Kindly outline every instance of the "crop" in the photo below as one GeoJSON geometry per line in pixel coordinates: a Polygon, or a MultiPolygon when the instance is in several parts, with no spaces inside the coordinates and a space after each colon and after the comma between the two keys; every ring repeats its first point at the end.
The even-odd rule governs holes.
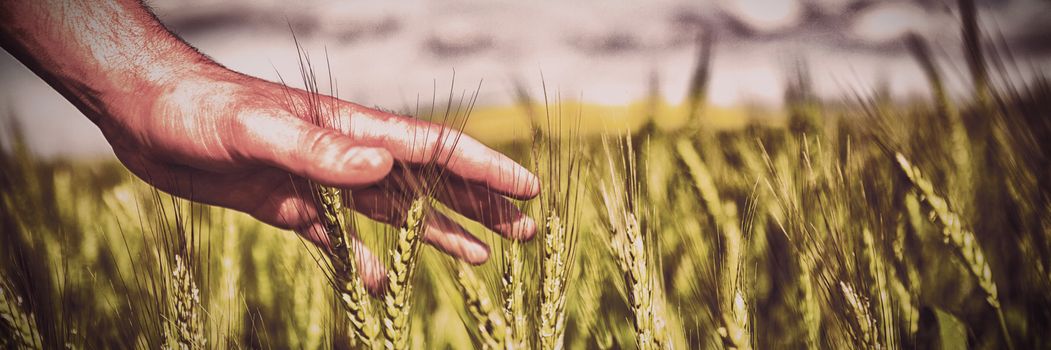
{"type": "MultiPolygon", "coordinates": [[[[546,88],[539,99],[520,88],[517,105],[498,110],[517,110],[533,124],[526,137],[493,145],[533,169],[543,182],[540,198],[511,203],[537,221],[537,235],[531,240],[506,239],[452,213],[456,203],[442,203],[443,159],[431,157],[414,169],[417,176],[395,175],[402,191],[391,196],[395,226],[380,224],[354,211],[354,190],[310,184],[328,245],[320,246],[228,210],[191,204],[154,191],[115,162],[36,158],[14,122],[9,122],[0,167],[0,348],[454,348],[458,349],[767,348],[1048,348],[1051,344],[1045,330],[1051,311],[1051,141],[1051,84],[1042,76],[1012,78],[1010,52],[983,37],[972,2],[961,0],[961,27],[970,93],[961,97],[946,90],[946,71],[923,38],[914,35],[903,41],[930,83],[930,98],[896,102],[875,89],[840,100],[819,100],[811,89],[805,62],[795,71],[782,115],[756,119],[744,127],[720,128],[720,111],[704,103],[714,39],[703,36],[688,100],[680,105],[669,104],[655,95],[629,106],[597,107],[569,100],[546,88]],[[448,215],[491,247],[491,261],[475,267],[455,260],[426,245],[426,225],[436,212],[448,215]],[[386,288],[370,289],[360,274],[383,264],[386,288]],[[587,121],[613,115],[630,122],[605,126],[587,121]],[[662,127],[661,118],[685,121],[676,127],[662,127]],[[377,253],[375,262],[359,254],[366,247],[377,253]]],[[[488,113],[473,103],[478,94],[449,92],[449,99],[404,112],[453,127],[450,135],[433,135],[444,147],[455,148],[458,135],[488,113]]],[[[308,98],[298,113],[321,126],[335,128],[332,108],[321,95],[335,95],[334,82],[316,77],[305,50],[299,49],[308,98]]]]}

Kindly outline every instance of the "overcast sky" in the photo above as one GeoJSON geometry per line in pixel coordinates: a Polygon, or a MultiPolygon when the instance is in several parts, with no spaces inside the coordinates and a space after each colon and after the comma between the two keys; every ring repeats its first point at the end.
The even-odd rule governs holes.
{"type": "MultiPolygon", "coordinates": [[[[343,99],[399,110],[419,94],[428,95],[435,80],[441,85],[448,84],[455,69],[457,82],[467,89],[483,79],[481,103],[498,104],[511,102],[515,80],[538,91],[541,70],[549,87],[558,87],[564,95],[581,96],[589,102],[622,103],[646,96],[651,75],[657,75],[660,91],[672,102],[682,99],[695,61],[697,33],[707,29],[717,37],[710,92],[712,103],[725,106],[745,103],[780,104],[787,70],[801,60],[808,62],[819,94],[834,99],[852,90],[886,82],[897,97],[924,92],[924,79],[900,44],[902,35],[915,31],[931,40],[953,86],[963,86],[959,50],[955,1],[750,0],[668,1],[583,0],[566,3],[551,1],[365,1],[211,0],[159,1],[150,2],[161,21],[191,44],[227,67],[269,80],[298,74],[296,56],[289,25],[316,57],[328,52],[343,99]]],[[[111,151],[96,129],[70,105],[6,53],[0,54],[0,110],[14,112],[23,122],[33,146],[42,154],[107,155],[111,151]]],[[[1030,75],[1029,66],[1046,71],[1051,53],[1051,1],[1037,0],[979,0],[986,33],[1004,37],[1023,66],[1022,75],[1030,75]]]]}

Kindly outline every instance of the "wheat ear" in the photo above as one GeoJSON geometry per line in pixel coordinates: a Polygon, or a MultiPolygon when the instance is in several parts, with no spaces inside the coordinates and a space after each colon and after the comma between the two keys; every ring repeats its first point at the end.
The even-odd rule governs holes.
{"type": "Polygon", "coordinates": [[[465,299],[468,312],[475,321],[482,341],[483,349],[514,349],[513,343],[509,342],[512,338],[512,331],[508,324],[503,311],[499,309],[492,301],[488,290],[485,285],[469,266],[458,264],[456,282],[465,299]]]}
{"type": "Polygon", "coordinates": [[[420,250],[422,243],[423,225],[427,201],[424,197],[413,200],[406,216],[405,225],[397,231],[394,249],[390,251],[393,263],[388,273],[389,284],[384,300],[384,312],[383,329],[385,338],[384,347],[389,350],[407,348],[408,330],[411,309],[410,300],[412,296],[412,280],[416,270],[420,250]]]}
{"type": "Polygon", "coordinates": [[[622,258],[624,262],[624,268],[631,291],[631,305],[634,311],[634,321],[640,349],[663,349],[663,337],[659,336],[661,319],[657,317],[655,301],[653,297],[654,292],[654,284],[649,273],[648,255],[642,239],[642,233],[638,221],[633,214],[627,218],[629,224],[626,231],[627,243],[622,249],[622,258]]]}
{"type": "Polygon", "coordinates": [[[862,231],[862,247],[861,254],[866,263],[866,273],[869,280],[869,295],[874,298],[875,314],[879,323],[879,334],[883,337],[882,342],[888,345],[897,343],[897,332],[893,322],[893,313],[890,309],[892,305],[886,262],[871,230],[865,227],[862,231]]]}
{"type": "Polygon", "coordinates": [[[1000,308],[997,290],[992,274],[990,266],[975,238],[974,233],[963,227],[962,219],[950,209],[949,204],[944,198],[935,193],[933,185],[923,177],[918,167],[914,166],[899,152],[896,156],[899,165],[920,195],[921,201],[927,205],[931,211],[932,217],[943,228],[942,232],[946,242],[952,246],[966,265],[969,271],[977,280],[980,287],[987,295],[987,300],[994,308],[1000,308]]]}
{"type": "Polygon", "coordinates": [[[989,263],[976,239],[975,234],[966,228],[962,220],[956,213],[952,211],[947,201],[936,193],[932,183],[923,177],[919,168],[912,165],[901,153],[896,153],[896,159],[899,165],[918,193],[921,201],[927,205],[931,212],[931,216],[942,228],[942,234],[946,243],[953,247],[958,257],[963,261],[971,275],[977,280],[979,287],[986,293],[986,301],[995,309],[998,316],[1003,334],[1010,348],[1010,338],[1002,311],[997,289],[989,263]]]}
{"type": "Polygon", "coordinates": [[[565,292],[566,274],[569,267],[569,260],[568,244],[566,240],[566,228],[561,219],[556,213],[552,212],[546,218],[546,225],[542,243],[542,269],[539,332],[540,345],[542,349],[559,349],[563,343],[565,328],[565,292]]]}
{"type": "Polygon", "coordinates": [[[169,329],[165,330],[166,345],[162,348],[183,349],[204,349],[206,345],[206,340],[203,334],[203,320],[200,312],[201,306],[200,293],[193,278],[192,273],[185,262],[182,255],[176,254],[174,258],[174,265],[168,290],[170,294],[172,311],[172,317],[169,321],[169,329]]]}
{"type": "Polygon", "coordinates": [[[854,334],[858,341],[868,347],[875,349],[881,348],[875,335],[876,327],[876,323],[869,310],[869,300],[863,296],[859,294],[851,284],[842,281],[838,284],[846,302],[849,307],[849,312],[853,317],[852,321],[857,325],[856,329],[861,334],[854,334]]]}
{"type": "Polygon", "coordinates": [[[351,331],[356,341],[368,347],[373,347],[378,330],[377,324],[371,310],[368,293],[359,275],[359,271],[356,261],[352,257],[353,251],[349,244],[350,240],[342,224],[352,215],[343,206],[343,196],[341,190],[337,188],[318,185],[315,189],[322,213],[321,218],[330,246],[326,251],[332,271],[333,286],[337,293],[345,309],[351,331]]]}
{"type": "Polygon", "coordinates": [[[625,168],[623,173],[614,168],[614,164],[618,163],[613,155],[608,141],[603,143],[610,166],[609,173],[613,179],[602,186],[601,193],[612,237],[611,244],[613,252],[628,287],[628,300],[633,313],[633,320],[638,348],[644,350],[665,348],[664,319],[657,311],[656,303],[661,301],[655,295],[653,278],[650,273],[652,257],[639,221],[639,189],[635,174],[634,151],[629,137],[621,145],[621,158],[625,168]],[[625,182],[615,178],[619,174],[625,175],[625,182]]]}
{"type": "Polygon", "coordinates": [[[503,302],[503,310],[504,318],[508,323],[512,335],[509,341],[514,347],[525,348],[526,332],[528,327],[524,300],[523,275],[524,262],[522,256],[522,246],[517,242],[513,242],[506,247],[504,253],[504,264],[501,282],[503,302]]]}

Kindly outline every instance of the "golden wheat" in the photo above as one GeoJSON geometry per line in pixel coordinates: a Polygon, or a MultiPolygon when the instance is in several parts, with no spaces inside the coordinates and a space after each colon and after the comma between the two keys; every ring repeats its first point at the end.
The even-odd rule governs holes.
{"type": "Polygon", "coordinates": [[[508,323],[511,335],[508,341],[514,348],[527,348],[526,342],[528,327],[527,313],[525,309],[525,292],[523,271],[524,263],[522,256],[522,245],[518,242],[514,242],[505,246],[503,259],[504,263],[501,284],[503,303],[502,308],[504,318],[508,323]]]}
{"type": "Polygon", "coordinates": [[[193,277],[192,272],[182,256],[177,254],[174,258],[174,267],[169,277],[168,296],[170,304],[168,326],[165,332],[166,343],[164,348],[171,349],[204,349],[207,343],[203,333],[203,323],[200,294],[193,277]]]}
{"type": "Polygon", "coordinates": [[[651,274],[653,262],[652,242],[645,241],[644,236],[648,236],[643,231],[639,221],[639,184],[636,177],[634,150],[629,136],[620,145],[625,155],[619,163],[623,163],[624,170],[615,169],[618,160],[613,155],[609,141],[603,142],[609,164],[609,174],[611,178],[599,188],[606,211],[607,228],[611,235],[610,243],[614,256],[617,260],[628,289],[628,301],[633,313],[633,323],[636,334],[636,343],[639,349],[662,349],[667,345],[664,328],[666,321],[664,317],[658,313],[658,303],[664,302],[655,297],[655,283],[651,274]]]}
{"type": "Polygon", "coordinates": [[[852,285],[846,282],[840,281],[838,284],[841,293],[850,309],[847,310],[852,317],[850,321],[853,322],[857,334],[852,334],[858,343],[862,344],[866,347],[872,349],[877,349],[881,348],[876,335],[877,327],[869,309],[869,300],[864,296],[858,293],[852,285]]]}
{"type": "Polygon", "coordinates": [[[931,212],[931,216],[942,228],[942,233],[946,242],[953,247],[977,281],[982,290],[986,293],[989,304],[996,308],[1000,307],[997,290],[989,264],[975,238],[974,233],[965,228],[961,218],[949,208],[949,204],[944,198],[935,193],[933,185],[923,177],[918,167],[914,167],[900,152],[895,156],[899,165],[920,195],[920,199],[927,204],[931,212]]]}
{"type": "Polygon", "coordinates": [[[425,213],[427,209],[427,198],[421,198],[414,199],[408,210],[404,226],[399,229],[394,240],[394,248],[389,252],[393,262],[388,274],[388,283],[387,290],[384,300],[384,309],[383,330],[385,338],[384,347],[389,350],[400,349],[406,349],[408,345],[412,290],[423,234],[425,213]]]}
{"type": "Polygon", "coordinates": [[[874,299],[876,319],[879,323],[878,334],[883,337],[879,343],[888,345],[897,344],[897,331],[893,316],[893,311],[889,308],[893,307],[891,299],[891,291],[888,280],[890,276],[887,270],[886,262],[872,232],[867,228],[863,228],[861,238],[862,249],[861,254],[866,266],[864,280],[868,281],[869,295],[874,299]]]}
{"type": "Polygon", "coordinates": [[[926,204],[931,211],[931,218],[941,226],[944,241],[952,247],[986,295],[986,300],[996,311],[1004,337],[1008,340],[1008,346],[1013,347],[1010,343],[1010,338],[1004,318],[997,287],[992,275],[992,271],[988,261],[976,239],[975,234],[966,228],[961,218],[951,210],[947,201],[936,193],[932,183],[923,177],[919,168],[912,165],[901,153],[896,153],[897,162],[920,196],[921,201],[926,204]]]}
{"type": "Polygon", "coordinates": [[[321,212],[320,218],[325,230],[330,246],[324,250],[327,256],[334,288],[345,309],[351,331],[356,341],[368,348],[375,347],[375,339],[379,329],[371,310],[369,295],[360,276],[360,271],[356,259],[352,257],[353,249],[350,244],[351,239],[343,225],[351,219],[351,215],[343,205],[343,195],[341,189],[325,186],[315,186],[316,194],[321,212]]]}
{"type": "Polygon", "coordinates": [[[552,212],[547,216],[544,231],[542,235],[542,266],[539,321],[538,326],[538,335],[541,349],[560,349],[563,345],[565,328],[566,276],[569,266],[568,242],[566,240],[566,228],[557,213],[552,212]]]}
{"type": "Polygon", "coordinates": [[[477,276],[471,268],[462,263],[458,264],[456,281],[465,300],[468,312],[475,321],[479,333],[481,337],[483,349],[515,349],[512,337],[512,330],[509,326],[504,314],[492,300],[484,282],[477,276]]]}

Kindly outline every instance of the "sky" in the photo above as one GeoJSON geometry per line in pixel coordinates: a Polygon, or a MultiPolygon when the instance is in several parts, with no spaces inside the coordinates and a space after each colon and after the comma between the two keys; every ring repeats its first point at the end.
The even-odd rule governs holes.
{"type": "MultiPolygon", "coordinates": [[[[291,29],[315,58],[328,54],[342,99],[397,110],[414,102],[417,95],[429,96],[434,85],[446,86],[455,79],[456,85],[471,90],[482,80],[480,104],[504,104],[512,102],[516,83],[539,94],[542,76],[549,89],[593,103],[619,104],[637,100],[649,94],[653,80],[664,97],[673,103],[682,100],[697,59],[697,37],[704,31],[716,38],[709,94],[711,103],[722,106],[749,104],[778,106],[792,68],[802,61],[809,66],[818,95],[832,100],[884,83],[897,98],[919,95],[926,91],[924,78],[901,44],[903,35],[912,31],[929,39],[951,85],[960,92],[965,84],[954,0],[787,0],[627,1],[623,0],[535,1],[465,1],[208,0],[154,1],[148,3],[166,26],[202,52],[231,69],[269,80],[298,75],[298,64],[291,29]]],[[[42,155],[92,156],[112,154],[110,148],[94,126],[73,107],[5,52],[0,55],[0,110],[19,118],[34,149],[42,155]]],[[[1003,38],[1019,61],[1021,78],[1051,66],[1051,0],[978,0],[985,34],[1003,38]]]]}

